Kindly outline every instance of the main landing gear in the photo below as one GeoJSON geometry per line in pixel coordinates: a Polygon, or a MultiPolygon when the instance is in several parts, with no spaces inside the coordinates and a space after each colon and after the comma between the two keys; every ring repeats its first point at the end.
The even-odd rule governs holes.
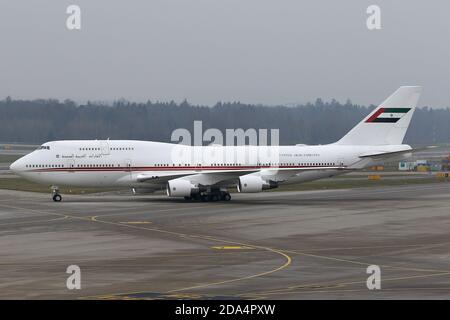
{"type": "Polygon", "coordinates": [[[231,196],[229,192],[225,191],[221,191],[219,192],[199,193],[193,195],[189,197],[184,197],[185,200],[188,201],[194,200],[195,201],[209,202],[209,201],[213,202],[220,201],[229,201],[231,200],[231,196]]]}
{"type": "Polygon", "coordinates": [[[62,197],[59,192],[59,188],[55,186],[52,186],[52,198],[54,202],[60,202],[62,199],[62,197]]]}

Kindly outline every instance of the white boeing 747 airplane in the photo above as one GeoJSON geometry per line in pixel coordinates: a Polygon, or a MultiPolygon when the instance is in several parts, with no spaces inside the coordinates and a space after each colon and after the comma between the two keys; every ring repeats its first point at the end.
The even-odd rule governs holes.
{"type": "Polygon", "coordinates": [[[229,188],[236,186],[239,192],[260,192],[264,190],[274,188],[283,183],[297,183],[329,177],[364,168],[374,164],[402,156],[413,151],[410,146],[402,143],[420,95],[422,87],[412,86],[405,86],[400,88],[338,141],[332,144],[311,146],[305,145],[264,147],[260,146],[182,146],[178,144],[127,140],[89,140],[55,141],[45,143],[36,150],[14,162],[9,169],[25,179],[52,186],[54,202],[63,200],[57,186],[100,187],[129,187],[136,193],[148,193],[165,188],[168,196],[207,201],[230,200],[229,188]],[[236,160],[236,155],[246,153],[250,150],[258,152],[265,148],[277,155],[276,159],[265,160],[260,156],[236,160]],[[210,156],[192,161],[192,157],[178,157],[179,152],[187,154],[221,154],[221,157],[210,156]]]}

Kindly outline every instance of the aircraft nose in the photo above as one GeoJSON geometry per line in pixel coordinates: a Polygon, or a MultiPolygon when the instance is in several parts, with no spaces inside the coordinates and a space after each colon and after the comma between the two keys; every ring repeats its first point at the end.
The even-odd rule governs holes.
{"type": "Polygon", "coordinates": [[[9,168],[12,172],[17,172],[18,170],[18,165],[19,167],[18,162],[17,160],[11,164],[9,168]]]}
{"type": "Polygon", "coordinates": [[[18,159],[10,165],[9,170],[17,174],[21,174],[19,173],[24,170],[25,164],[24,166],[23,156],[22,158],[18,159]]]}
{"type": "Polygon", "coordinates": [[[18,175],[21,175],[25,170],[26,172],[26,165],[28,157],[28,155],[27,155],[18,159],[9,166],[10,171],[18,175]]]}

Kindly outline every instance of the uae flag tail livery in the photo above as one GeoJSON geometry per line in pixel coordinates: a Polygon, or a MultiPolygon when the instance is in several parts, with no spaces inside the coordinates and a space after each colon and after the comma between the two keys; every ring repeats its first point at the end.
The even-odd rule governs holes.
{"type": "Polygon", "coordinates": [[[335,144],[346,145],[400,145],[402,143],[418,101],[422,88],[418,86],[402,86],[390,96],[378,107],[370,114],[352,129],[342,138],[335,144]]]}
{"type": "Polygon", "coordinates": [[[395,123],[407,113],[412,109],[410,108],[386,108],[380,107],[373,115],[366,120],[366,122],[373,123],[395,123]]]}

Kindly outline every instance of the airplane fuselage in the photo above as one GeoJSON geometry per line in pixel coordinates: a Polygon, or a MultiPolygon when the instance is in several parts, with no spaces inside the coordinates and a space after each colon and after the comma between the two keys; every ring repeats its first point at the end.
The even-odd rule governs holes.
{"type": "Polygon", "coordinates": [[[76,140],[47,142],[38,149],[20,159],[12,165],[11,169],[27,179],[44,184],[62,186],[97,187],[155,187],[153,181],[138,182],[138,176],[143,173],[167,174],[171,173],[175,174],[182,173],[188,175],[193,175],[205,172],[226,172],[232,170],[273,169],[277,168],[284,169],[306,168],[311,169],[293,177],[289,182],[297,182],[308,181],[335,175],[346,172],[340,169],[350,168],[361,160],[359,156],[364,153],[377,151],[382,149],[384,152],[408,149],[408,145],[370,146],[346,146],[333,144],[313,146],[286,146],[272,147],[273,152],[278,152],[277,159],[269,162],[247,159],[226,161],[225,159],[233,159],[232,155],[238,154],[248,147],[231,146],[227,147],[208,146],[202,147],[194,147],[182,146],[183,151],[195,148],[204,152],[208,153],[208,148],[213,152],[222,152],[221,160],[217,158],[204,158],[194,162],[190,159],[174,160],[174,151],[181,146],[167,143],[127,140],[76,140]]]}

